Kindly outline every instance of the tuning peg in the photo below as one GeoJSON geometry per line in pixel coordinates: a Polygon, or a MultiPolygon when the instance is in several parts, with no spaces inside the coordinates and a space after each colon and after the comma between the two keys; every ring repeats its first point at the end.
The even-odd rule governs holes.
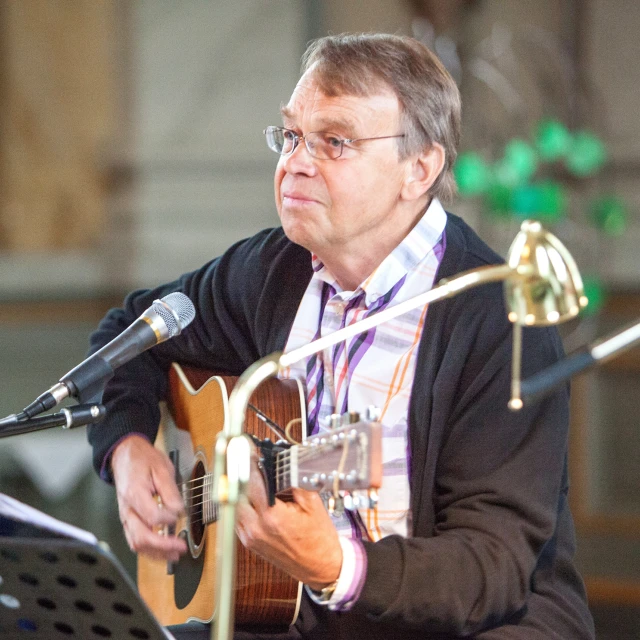
{"type": "Polygon", "coordinates": [[[362,490],[358,490],[352,493],[354,509],[362,508],[368,505],[368,500],[367,491],[363,492],[362,490]]]}
{"type": "Polygon", "coordinates": [[[356,500],[354,498],[351,494],[348,493],[343,496],[343,501],[344,509],[349,511],[353,511],[357,508],[356,504],[356,500]]]}
{"type": "Polygon", "coordinates": [[[345,507],[343,497],[339,496],[330,495],[328,499],[327,509],[332,516],[336,517],[340,517],[344,512],[345,507]]]}
{"type": "Polygon", "coordinates": [[[372,421],[376,422],[380,420],[381,414],[381,409],[375,405],[371,405],[366,408],[365,419],[368,421],[372,421]]]}
{"type": "Polygon", "coordinates": [[[339,429],[342,425],[342,416],[339,414],[332,414],[327,417],[327,424],[330,430],[339,429]]]}
{"type": "Polygon", "coordinates": [[[369,489],[368,491],[368,495],[369,509],[373,509],[377,508],[379,497],[377,489],[369,489]]]}
{"type": "Polygon", "coordinates": [[[349,424],[354,424],[360,421],[360,416],[359,412],[355,411],[345,412],[342,416],[342,425],[345,426],[349,424]]]}

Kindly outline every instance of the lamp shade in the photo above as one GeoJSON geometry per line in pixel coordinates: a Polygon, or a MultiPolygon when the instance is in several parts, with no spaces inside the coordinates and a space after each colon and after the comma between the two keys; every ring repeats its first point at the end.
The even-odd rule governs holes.
{"type": "Polygon", "coordinates": [[[540,326],[557,324],[576,316],[587,303],[581,278],[577,266],[567,249],[554,235],[543,229],[539,222],[527,220],[522,223],[520,231],[514,240],[508,252],[508,264],[519,277],[505,279],[505,295],[510,321],[521,325],[540,326]]]}

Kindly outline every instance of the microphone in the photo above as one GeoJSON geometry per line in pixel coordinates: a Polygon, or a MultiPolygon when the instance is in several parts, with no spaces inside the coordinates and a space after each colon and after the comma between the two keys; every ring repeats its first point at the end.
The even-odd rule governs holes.
{"type": "Polygon", "coordinates": [[[521,382],[521,393],[523,400],[543,395],[551,390],[575,374],[585,370],[601,362],[605,362],[640,342],[640,322],[637,322],[570,355],[562,359],[538,373],[521,382]]]}
{"type": "Polygon", "coordinates": [[[178,335],[195,318],[195,309],[190,299],[180,292],[174,292],[153,303],[141,316],[119,335],[63,376],[58,383],[42,394],[15,417],[15,422],[31,418],[58,405],[62,400],[70,396],[79,398],[81,402],[88,402],[103,390],[105,384],[114,374],[115,369],[152,347],[178,335]]]}
{"type": "Polygon", "coordinates": [[[32,418],[9,424],[5,427],[0,425],[0,438],[23,434],[54,427],[60,426],[64,429],[68,429],[98,423],[106,414],[106,408],[100,404],[81,404],[63,409],[60,412],[32,418]]]}

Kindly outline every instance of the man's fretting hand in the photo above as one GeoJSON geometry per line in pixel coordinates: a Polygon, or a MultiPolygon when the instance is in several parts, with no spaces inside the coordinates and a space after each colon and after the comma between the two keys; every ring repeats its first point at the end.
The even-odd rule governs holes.
{"type": "Polygon", "coordinates": [[[242,544],[296,579],[318,590],[337,580],[342,566],[342,550],[337,532],[318,494],[297,488],[292,489],[292,502],[287,502],[277,499],[274,506],[269,506],[263,478],[257,465],[257,457],[254,453],[247,496],[248,500],[238,505],[236,531],[242,544]]]}

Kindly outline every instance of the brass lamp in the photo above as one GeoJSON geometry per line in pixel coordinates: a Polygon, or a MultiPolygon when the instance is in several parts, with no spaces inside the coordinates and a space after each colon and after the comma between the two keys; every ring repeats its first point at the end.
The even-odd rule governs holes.
{"type": "Polygon", "coordinates": [[[296,362],[420,306],[456,295],[471,288],[491,282],[504,281],[508,318],[513,324],[512,386],[509,408],[516,411],[522,407],[520,395],[520,369],[523,326],[543,326],[557,324],[576,316],[587,303],[577,266],[564,245],[536,221],[524,221],[509,250],[506,264],[473,269],[448,280],[441,281],[435,288],[287,353],[272,353],[250,366],[240,377],[229,398],[229,420],[216,445],[214,497],[221,505],[217,539],[216,590],[215,621],[212,627],[212,640],[231,640],[233,635],[236,538],[234,530],[236,506],[245,494],[249,478],[250,447],[243,430],[249,398],[263,381],[296,362]]]}
{"type": "Polygon", "coordinates": [[[538,221],[524,221],[508,252],[507,263],[512,271],[504,280],[506,305],[508,310],[508,318],[513,324],[513,347],[510,410],[520,410],[523,405],[520,395],[520,374],[521,364],[522,326],[544,326],[558,324],[577,316],[581,308],[586,306],[588,301],[584,294],[583,283],[576,264],[566,247],[552,234],[542,228],[538,221]]]}

